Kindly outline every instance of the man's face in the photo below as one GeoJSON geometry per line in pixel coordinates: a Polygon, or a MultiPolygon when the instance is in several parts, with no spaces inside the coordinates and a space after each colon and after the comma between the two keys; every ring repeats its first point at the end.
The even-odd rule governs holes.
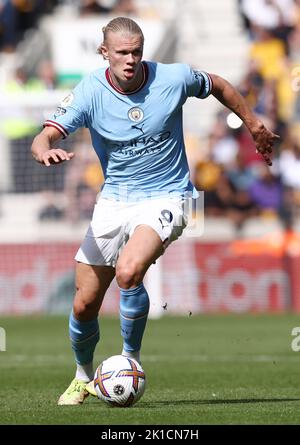
{"type": "Polygon", "coordinates": [[[141,35],[135,34],[109,32],[104,46],[102,45],[102,55],[109,60],[110,70],[114,77],[120,82],[126,84],[133,84],[136,79],[139,70],[143,52],[143,39],[141,35]]]}

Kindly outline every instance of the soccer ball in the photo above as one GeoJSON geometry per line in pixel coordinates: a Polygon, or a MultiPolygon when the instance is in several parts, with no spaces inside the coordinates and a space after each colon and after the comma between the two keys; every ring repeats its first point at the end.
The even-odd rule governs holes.
{"type": "Polygon", "coordinates": [[[111,406],[122,407],[127,407],[131,406],[141,398],[145,390],[145,373],[141,366],[136,360],[120,355],[116,355],[108,358],[101,363],[96,370],[94,378],[94,387],[99,399],[105,402],[111,406]]]}

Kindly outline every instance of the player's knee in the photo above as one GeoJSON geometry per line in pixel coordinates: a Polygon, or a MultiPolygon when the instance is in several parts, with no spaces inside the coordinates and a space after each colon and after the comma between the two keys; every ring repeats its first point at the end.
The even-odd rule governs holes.
{"type": "Polygon", "coordinates": [[[119,287],[123,289],[128,289],[139,285],[143,278],[143,269],[141,265],[131,262],[133,263],[121,264],[117,264],[116,271],[116,279],[119,287]]]}
{"type": "Polygon", "coordinates": [[[98,316],[99,309],[99,305],[89,303],[81,302],[74,302],[73,308],[73,312],[76,319],[83,321],[87,321],[92,319],[98,316]]]}
{"type": "Polygon", "coordinates": [[[88,299],[85,299],[80,296],[79,289],[77,289],[77,292],[74,300],[73,307],[73,311],[75,318],[82,321],[89,320],[90,320],[98,316],[99,308],[100,310],[100,305],[97,297],[96,296],[91,296],[90,295],[88,299]]]}

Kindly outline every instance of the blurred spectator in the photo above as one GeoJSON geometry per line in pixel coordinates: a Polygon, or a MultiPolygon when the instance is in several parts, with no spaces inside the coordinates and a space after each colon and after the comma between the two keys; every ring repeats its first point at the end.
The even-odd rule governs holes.
{"type": "Polygon", "coordinates": [[[254,166],[261,161],[261,159],[260,155],[256,152],[254,144],[248,131],[243,125],[242,127],[237,130],[236,131],[236,139],[238,143],[239,147],[239,151],[243,153],[243,160],[244,164],[248,167],[252,167],[254,166]]]}
{"type": "Polygon", "coordinates": [[[264,107],[264,102],[261,100],[262,92],[264,85],[264,80],[262,76],[258,70],[256,64],[250,59],[249,65],[245,74],[242,78],[239,85],[239,89],[241,93],[245,98],[251,107],[259,114],[263,113],[264,107]]]}
{"type": "Polygon", "coordinates": [[[3,92],[6,93],[10,94],[19,93],[25,91],[26,85],[28,80],[28,76],[26,72],[23,68],[19,67],[15,69],[14,75],[5,82],[3,88],[3,92]]]}
{"type": "Polygon", "coordinates": [[[194,183],[197,190],[211,191],[215,189],[220,177],[222,171],[221,166],[217,164],[211,160],[204,160],[200,161],[196,164],[194,178],[194,183]]]}
{"type": "Polygon", "coordinates": [[[300,130],[299,124],[290,128],[287,138],[283,141],[282,148],[278,161],[278,171],[282,179],[282,181],[285,186],[293,188],[300,191],[300,130]]]}
{"type": "Polygon", "coordinates": [[[51,65],[46,61],[42,61],[38,68],[38,75],[41,77],[29,77],[26,71],[20,67],[15,70],[14,76],[3,85],[2,92],[5,99],[5,107],[0,107],[0,131],[9,141],[12,175],[13,180],[11,187],[11,191],[18,193],[29,193],[44,189],[57,190],[62,189],[62,176],[65,167],[59,168],[52,171],[48,170],[42,175],[40,173],[41,166],[32,163],[32,158],[30,154],[30,150],[24,150],[24,147],[30,146],[33,137],[40,128],[40,115],[37,116],[34,107],[18,106],[14,105],[16,98],[20,98],[23,93],[36,93],[55,86],[55,75],[51,65]]]}
{"type": "Polygon", "coordinates": [[[65,211],[66,218],[71,222],[76,223],[83,219],[89,219],[91,218],[96,198],[104,181],[102,170],[97,156],[94,151],[89,149],[90,141],[86,131],[82,131],[81,136],[83,137],[75,145],[74,149],[75,153],[75,157],[68,165],[65,176],[65,193],[67,205],[65,211]]]}
{"type": "Polygon", "coordinates": [[[292,31],[289,36],[288,40],[289,50],[289,57],[292,63],[299,63],[300,61],[300,17],[299,19],[299,23],[297,23],[297,25],[292,31]]]}
{"type": "Polygon", "coordinates": [[[11,52],[15,50],[16,46],[27,30],[35,27],[42,14],[50,13],[59,2],[59,0],[0,0],[0,51],[11,52]]]}
{"type": "Polygon", "coordinates": [[[250,58],[256,65],[258,71],[264,79],[276,79],[282,74],[286,53],[284,44],[282,40],[276,37],[266,28],[255,26],[255,39],[250,46],[250,58]]]}
{"type": "Polygon", "coordinates": [[[113,10],[113,12],[118,15],[119,14],[131,15],[137,13],[134,0],[118,0],[117,2],[116,0],[113,10]]]}
{"type": "Polygon", "coordinates": [[[38,65],[36,74],[29,78],[27,84],[27,88],[33,90],[52,90],[58,87],[58,83],[56,73],[53,66],[52,62],[48,60],[42,60],[38,65]]]}
{"type": "Polygon", "coordinates": [[[5,108],[1,106],[0,113],[0,132],[9,140],[10,150],[10,154],[12,161],[13,178],[15,182],[14,191],[22,191],[22,187],[25,192],[30,190],[31,185],[29,181],[25,179],[24,170],[26,170],[25,165],[28,166],[32,163],[28,153],[24,153],[24,147],[31,143],[31,138],[38,131],[39,125],[30,113],[23,107],[19,106],[17,107],[11,103],[10,98],[19,96],[25,89],[28,78],[26,72],[21,68],[16,69],[14,77],[9,80],[4,86],[2,91],[8,99],[5,108]]]}
{"type": "Polygon", "coordinates": [[[235,161],[231,168],[227,171],[227,175],[229,179],[236,189],[242,191],[248,191],[255,178],[254,169],[253,169],[246,165],[243,153],[239,151],[236,156],[235,161]]]}
{"type": "Polygon", "coordinates": [[[234,189],[232,185],[224,172],[220,172],[216,181],[213,188],[207,189],[205,191],[204,198],[205,216],[222,216],[227,215],[228,211],[232,208],[234,199],[234,189]]]}
{"type": "Polygon", "coordinates": [[[59,199],[56,194],[52,191],[46,191],[44,192],[43,193],[43,201],[45,202],[45,206],[40,211],[38,216],[40,221],[47,221],[51,220],[55,221],[63,219],[64,215],[64,212],[63,205],[59,205],[59,199]]]}
{"type": "Polygon", "coordinates": [[[14,51],[16,45],[18,40],[17,25],[17,11],[16,9],[10,0],[0,0],[0,51],[10,52],[14,51]]]}
{"type": "Polygon", "coordinates": [[[276,216],[281,210],[282,204],[283,192],[282,185],[278,177],[274,176],[273,174],[267,165],[262,162],[257,170],[258,177],[250,184],[249,190],[249,194],[253,202],[257,206],[259,213],[263,216],[269,214],[276,216]]]}
{"type": "Polygon", "coordinates": [[[190,169],[191,179],[192,183],[195,183],[195,176],[199,163],[203,161],[205,162],[208,157],[209,151],[209,145],[206,138],[200,138],[197,134],[187,131],[185,133],[185,144],[188,161],[190,169]]]}
{"type": "Polygon", "coordinates": [[[224,115],[222,112],[216,120],[211,132],[209,136],[210,152],[211,159],[218,164],[225,166],[230,165],[233,163],[239,149],[238,144],[236,140],[233,136],[223,117],[224,115]]]}
{"type": "Polygon", "coordinates": [[[11,94],[15,93],[30,92],[46,90],[51,90],[57,87],[57,82],[56,75],[55,71],[51,62],[47,60],[42,60],[38,66],[36,73],[31,76],[21,67],[16,68],[14,76],[4,83],[3,92],[11,94]]]}
{"type": "Polygon", "coordinates": [[[133,0],[81,0],[80,11],[81,15],[100,13],[112,13],[117,15],[122,14],[128,15],[136,13],[136,9],[133,0]]]}
{"type": "Polygon", "coordinates": [[[254,206],[248,194],[247,190],[237,190],[224,171],[220,173],[220,174],[214,188],[210,190],[206,190],[204,196],[204,203],[205,215],[216,217],[224,216],[230,219],[235,226],[237,230],[241,229],[244,223],[249,217],[254,215],[254,206]]]}
{"type": "Polygon", "coordinates": [[[102,13],[107,13],[111,12],[112,8],[112,6],[104,6],[101,1],[102,0],[81,0],[80,9],[79,8],[81,15],[97,14],[102,13]]]}
{"type": "Polygon", "coordinates": [[[266,28],[255,26],[256,39],[251,43],[250,50],[250,57],[252,61],[256,66],[257,70],[264,79],[278,79],[281,75],[283,71],[285,58],[285,48],[282,40],[276,37],[266,28]]]}
{"type": "Polygon", "coordinates": [[[292,106],[292,114],[291,119],[294,123],[300,120],[300,0],[295,0],[297,8],[296,18],[295,21],[296,25],[294,29],[289,36],[288,45],[289,43],[289,56],[291,67],[291,71],[294,81],[292,81],[292,87],[291,89],[294,94],[294,100],[292,106]],[[296,81],[296,83],[293,82],[296,81]]]}
{"type": "MultiPolygon", "coordinates": [[[[87,131],[83,130],[76,135],[76,139],[72,141],[72,149],[75,153],[75,156],[70,163],[63,163],[64,170],[60,172],[60,177],[63,181],[61,189],[54,189],[49,183],[47,188],[42,192],[45,204],[41,209],[38,216],[41,221],[58,220],[64,219],[71,223],[75,224],[83,220],[91,218],[96,200],[98,194],[104,181],[102,170],[97,155],[89,149],[90,140],[87,131]],[[61,193],[56,193],[63,191],[63,200],[61,193]]],[[[56,170],[61,166],[56,166],[56,170]]]]}
{"type": "Polygon", "coordinates": [[[247,21],[250,31],[251,38],[256,38],[256,27],[262,28],[266,30],[271,31],[273,35],[278,37],[285,42],[287,41],[288,35],[294,25],[295,15],[295,7],[294,0],[241,0],[240,10],[247,21]]]}
{"type": "Polygon", "coordinates": [[[51,89],[51,90],[57,87],[57,79],[53,64],[50,60],[44,60],[42,61],[41,61],[38,67],[37,74],[38,79],[41,81],[46,89],[51,89]]]}
{"type": "Polygon", "coordinates": [[[285,120],[289,119],[290,115],[291,106],[293,99],[293,94],[290,83],[290,64],[286,54],[283,41],[276,37],[274,37],[270,31],[260,27],[256,28],[257,38],[251,45],[250,50],[250,56],[251,62],[255,67],[257,71],[262,77],[265,82],[265,89],[269,86],[274,89],[278,104],[278,115],[285,120]]]}

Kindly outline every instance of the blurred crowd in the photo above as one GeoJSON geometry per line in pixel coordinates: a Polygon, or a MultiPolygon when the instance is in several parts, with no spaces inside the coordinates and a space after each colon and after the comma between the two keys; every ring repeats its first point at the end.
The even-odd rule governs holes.
{"type": "Polygon", "coordinates": [[[131,14],[135,12],[133,0],[0,0],[0,51],[7,52],[11,52],[15,51],[17,45],[23,37],[25,32],[29,29],[34,28],[42,15],[51,13],[56,6],[68,4],[77,9],[79,14],[84,15],[98,13],[114,13],[131,14]]]}
{"type": "Polygon", "coordinates": [[[218,114],[209,134],[203,156],[195,166],[195,182],[198,190],[205,190],[205,215],[210,216],[225,216],[231,219],[238,230],[242,228],[245,221],[250,217],[276,218],[288,229],[300,214],[300,118],[300,0],[240,0],[238,4],[244,27],[249,39],[249,50],[248,63],[243,77],[237,87],[253,109],[270,129],[281,137],[276,144],[272,168],[267,167],[256,151],[247,129],[243,126],[228,112],[224,110],[218,114]]]}
{"type": "MultiPolygon", "coordinates": [[[[219,112],[207,137],[198,144],[196,160],[192,165],[192,178],[198,190],[205,190],[205,216],[230,218],[238,231],[250,217],[270,218],[280,220],[285,228],[290,228],[300,213],[300,0],[236,0],[245,32],[249,40],[248,62],[242,79],[237,87],[250,105],[270,129],[281,137],[276,144],[272,168],[267,167],[256,151],[247,129],[226,108],[219,112]]],[[[37,186],[44,190],[46,203],[40,214],[40,220],[66,218],[73,222],[90,217],[96,195],[104,178],[96,156],[90,148],[90,142],[86,133],[80,133],[73,141],[77,155],[68,168],[63,167],[54,175],[49,171],[46,176],[39,166],[33,167],[30,157],[22,163],[18,157],[24,156],[20,135],[12,137],[12,152],[15,153],[17,169],[14,173],[18,180],[14,192],[35,192],[37,186]],[[24,177],[24,164],[35,170],[29,176],[43,178],[42,185],[40,180],[30,181],[24,177]],[[55,203],[55,191],[66,191],[67,199],[61,206],[55,203]]],[[[40,16],[51,12],[57,5],[71,3],[66,0],[0,0],[0,51],[13,51],[26,29],[35,25],[40,16]]],[[[60,88],[50,60],[44,60],[40,64],[34,77],[30,77],[19,67],[14,76],[5,86],[6,92],[17,92],[23,90],[55,89],[60,88]]],[[[78,13],[83,15],[112,12],[129,15],[135,13],[135,2],[131,0],[72,0],[72,5],[78,7],[78,13]]],[[[30,130],[24,137],[29,138],[37,129],[29,126],[30,130]]],[[[187,134],[187,147],[189,151],[190,142],[187,134]]],[[[14,132],[18,129],[14,123],[14,132]]]]}
{"type": "Polygon", "coordinates": [[[44,14],[51,13],[53,9],[60,2],[57,0],[0,0],[0,51],[7,52],[11,52],[15,51],[17,45],[22,38],[27,30],[35,27],[40,17],[44,14]]]}
{"type": "MultiPolygon", "coordinates": [[[[38,216],[41,221],[57,220],[66,220],[75,223],[91,217],[96,197],[104,180],[102,170],[95,152],[91,148],[91,142],[88,133],[83,130],[78,132],[67,140],[61,142],[61,146],[76,152],[76,156],[68,168],[63,164],[54,169],[45,169],[40,165],[33,162],[29,148],[35,134],[40,131],[40,127],[45,115],[33,115],[34,111],[25,106],[16,107],[8,104],[0,110],[0,138],[2,135],[8,140],[11,163],[11,170],[12,180],[8,191],[15,193],[29,193],[42,192],[44,204],[38,216]]],[[[80,16],[86,17],[90,15],[111,13],[123,15],[130,15],[136,13],[134,0],[0,0],[0,54],[15,54],[27,31],[35,28],[43,15],[52,13],[56,7],[69,6],[80,16]]],[[[1,93],[13,100],[22,93],[42,93],[48,90],[65,90],[66,86],[61,83],[55,70],[51,58],[51,54],[45,54],[40,62],[34,67],[27,68],[17,63],[14,72],[1,85],[1,93]]]]}

